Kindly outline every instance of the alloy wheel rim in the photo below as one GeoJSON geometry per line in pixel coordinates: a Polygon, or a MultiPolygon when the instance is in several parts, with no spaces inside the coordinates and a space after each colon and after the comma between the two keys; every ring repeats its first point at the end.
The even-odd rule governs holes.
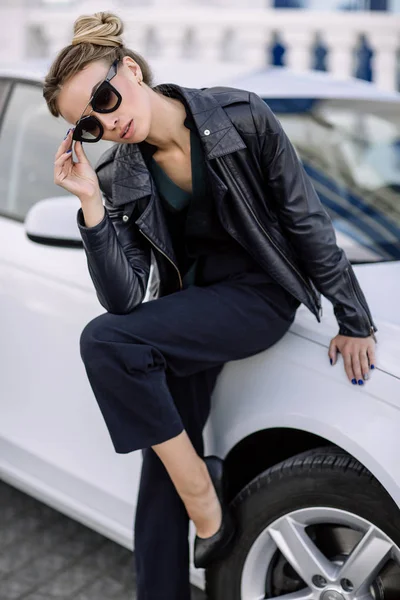
{"type": "Polygon", "coordinates": [[[251,547],[244,564],[241,581],[241,599],[246,600],[263,600],[268,597],[277,599],[288,600],[389,600],[394,596],[386,595],[380,574],[392,563],[397,570],[400,583],[400,548],[379,528],[367,520],[351,512],[329,507],[310,507],[290,512],[277,519],[261,532],[251,547]],[[344,556],[331,560],[327,556],[310,537],[309,532],[313,527],[328,525],[334,527],[344,528],[357,533],[359,540],[344,556]],[[266,596],[266,580],[278,553],[287,565],[302,581],[301,588],[293,592],[284,592],[280,595],[266,596]]]}

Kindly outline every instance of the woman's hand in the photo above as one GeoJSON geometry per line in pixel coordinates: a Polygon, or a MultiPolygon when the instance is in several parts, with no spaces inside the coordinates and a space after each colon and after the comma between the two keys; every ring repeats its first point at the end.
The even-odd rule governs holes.
{"type": "Polygon", "coordinates": [[[339,334],[331,341],[328,354],[331,360],[332,365],[336,364],[337,360],[337,351],[341,353],[343,358],[345,371],[350,381],[354,384],[362,385],[367,378],[368,380],[370,369],[375,369],[375,342],[372,336],[364,338],[343,336],[339,334]]]}
{"type": "Polygon", "coordinates": [[[62,143],[61,143],[55,156],[54,171],[54,183],[62,187],[82,200],[94,198],[99,198],[101,194],[97,176],[85,154],[81,142],[76,142],[74,147],[77,158],[79,162],[74,162],[72,155],[72,128],[62,143]]]}

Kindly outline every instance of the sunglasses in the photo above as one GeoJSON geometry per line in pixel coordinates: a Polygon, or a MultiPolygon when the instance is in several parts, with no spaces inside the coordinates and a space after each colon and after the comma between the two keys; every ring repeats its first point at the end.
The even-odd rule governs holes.
{"type": "MultiPolygon", "coordinates": [[[[83,115],[90,103],[92,107],[92,112],[103,113],[110,113],[116,110],[120,105],[122,101],[122,96],[110,82],[116,76],[119,59],[116,59],[111,66],[105,80],[101,83],[92,96],[82,113],[83,115]]],[[[72,138],[74,141],[78,141],[92,143],[98,142],[102,137],[104,133],[104,128],[100,121],[93,115],[89,115],[82,117],[77,121],[72,138]]]]}

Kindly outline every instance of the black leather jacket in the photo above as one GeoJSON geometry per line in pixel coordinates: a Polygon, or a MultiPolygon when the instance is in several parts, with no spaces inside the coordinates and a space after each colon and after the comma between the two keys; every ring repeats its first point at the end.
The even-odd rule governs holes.
{"type": "MultiPolygon", "coordinates": [[[[265,102],[256,93],[225,87],[191,89],[175,85],[168,84],[157,86],[159,91],[182,100],[192,115],[204,146],[206,161],[218,213],[224,227],[258,262],[273,278],[309,308],[319,321],[321,313],[320,292],[332,302],[340,331],[343,335],[366,337],[377,331],[363,293],[344,251],[337,246],[333,226],[281,125],[265,102]]],[[[152,249],[160,275],[159,296],[180,290],[182,283],[157,192],[138,144],[117,144],[105,152],[95,167],[107,210],[102,221],[94,227],[85,228],[82,210],[78,210],[78,222],[87,256],[89,270],[100,302],[108,312],[120,314],[128,313],[143,300],[148,280],[152,249]]]]}

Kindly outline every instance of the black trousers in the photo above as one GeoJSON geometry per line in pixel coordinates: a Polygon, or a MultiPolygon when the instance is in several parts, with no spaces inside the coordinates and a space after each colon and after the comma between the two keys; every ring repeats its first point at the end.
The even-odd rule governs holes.
{"type": "Polygon", "coordinates": [[[283,336],[294,319],[299,302],[263,273],[250,272],[234,275],[206,286],[192,286],[181,291],[138,306],[134,311],[125,315],[103,314],[88,323],[81,335],[81,354],[90,383],[109,431],[116,452],[124,453],[143,448],[143,461],[135,524],[135,556],[137,571],[138,600],[190,600],[189,574],[188,515],[163,465],[151,447],[174,437],[186,430],[199,455],[203,455],[202,432],[210,410],[210,397],[219,373],[226,362],[251,356],[270,347],[283,336]]]}

